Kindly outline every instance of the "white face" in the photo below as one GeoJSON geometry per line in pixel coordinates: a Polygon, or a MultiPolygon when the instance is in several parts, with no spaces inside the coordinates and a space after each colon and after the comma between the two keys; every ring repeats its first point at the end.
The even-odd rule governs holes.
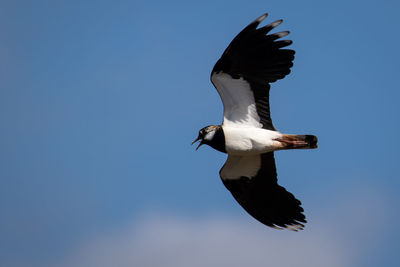
{"type": "Polygon", "coordinates": [[[216,131],[214,130],[210,132],[209,132],[205,135],[203,139],[209,141],[211,141],[214,137],[216,131]]]}

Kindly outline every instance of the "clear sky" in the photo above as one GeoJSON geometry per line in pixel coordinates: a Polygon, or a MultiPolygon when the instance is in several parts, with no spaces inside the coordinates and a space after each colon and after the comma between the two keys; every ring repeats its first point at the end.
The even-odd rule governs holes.
{"type": "Polygon", "coordinates": [[[349,266],[399,266],[400,212],[399,145],[399,115],[400,5],[398,1],[344,0],[324,1],[41,1],[2,0],[0,7],[0,266],[22,267],[191,266],[349,266]],[[291,75],[271,86],[271,113],[275,125],[281,132],[297,134],[316,134],[319,138],[319,150],[283,151],[276,153],[279,182],[301,200],[309,223],[303,232],[279,231],[265,227],[247,215],[221,183],[218,173],[227,156],[204,146],[196,152],[191,144],[201,127],[222,122],[222,104],[209,79],[211,69],[233,37],[245,26],[264,12],[270,13],[267,23],[277,19],[285,19],[277,30],[290,30],[296,57],[291,75]]]}

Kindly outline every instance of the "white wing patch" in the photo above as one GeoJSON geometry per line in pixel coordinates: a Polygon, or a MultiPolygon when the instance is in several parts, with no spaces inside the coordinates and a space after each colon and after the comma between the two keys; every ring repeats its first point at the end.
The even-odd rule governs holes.
{"type": "Polygon", "coordinates": [[[227,161],[225,163],[220,172],[221,178],[225,180],[230,179],[238,179],[243,176],[250,178],[256,176],[258,172],[261,167],[261,155],[247,156],[242,156],[228,155],[227,161]]]}
{"type": "Polygon", "coordinates": [[[261,121],[257,113],[255,99],[249,83],[241,77],[240,79],[234,79],[228,74],[221,72],[212,74],[211,79],[219,94],[222,100],[224,108],[224,113],[223,126],[229,126],[231,125],[236,127],[245,126],[251,126],[259,128],[262,128],[261,121]]]}

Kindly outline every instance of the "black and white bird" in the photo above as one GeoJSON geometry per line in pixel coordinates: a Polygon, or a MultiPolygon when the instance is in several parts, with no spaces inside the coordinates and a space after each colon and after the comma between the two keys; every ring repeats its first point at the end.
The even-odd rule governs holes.
{"type": "Polygon", "coordinates": [[[262,223],[268,226],[280,229],[285,228],[296,231],[303,228],[306,221],[300,201],[284,188],[277,183],[277,175],[273,151],[291,149],[306,149],[317,148],[317,137],[313,135],[295,135],[283,134],[276,130],[272,123],[270,115],[269,96],[270,84],[288,75],[293,64],[295,51],[285,48],[293,43],[291,40],[277,40],[290,34],[286,31],[269,34],[272,29],[281,24],[282,19],[262,27],[257,27],[268,15],[264,14],[244,28],[232,41],[214,67],[211,73],[211,80],[222,100],[224,108],[222,125],[211,125],[200,130],[197,138],[193,143],[200,141],[196,150],[203,144],[207,144],[217,150],[228,154],[227,160],[219,173],[224,184],[238,202],[249,214],[262,223]]]}

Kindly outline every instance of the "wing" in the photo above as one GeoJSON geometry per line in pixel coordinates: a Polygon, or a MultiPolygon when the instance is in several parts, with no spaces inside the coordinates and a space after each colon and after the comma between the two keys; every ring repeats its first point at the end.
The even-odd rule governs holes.
{"type": "Polygon", "coordinates": [[[268,34],[272,29],[282,23],[281,19],[263,27],[257,29],[257,27],[268,15],[264,14],[246,27],[232,41],[214,67],[211,74],[211,80],[221,97],[224,107],[224,125],[233,124],[237,125],[242,124],[271,130],[275,130],[270,117],[269,96],[270,83],[271,83],[283,78],[290,73],[290,69],[293,65],[295,51],[287,49],[281,49],[293,43],[289,40],[285,40],[275,41],[278,39],[287,36],[289,32],[285,31],[272,34],[268,34]]]}
{"type": "Polygon", "coordinates": [[[228,159],[220,171],[220,175],[224,184],[238,202],[249,214],[262,223],[268,226],[276,228],[285,228],[296,231],[301,229],[305,226],[301,223],[306,223],[301,202],[277,183],[277,176],[273,151],[265,154],[250,156],[236,156],[228,155],[228,159]]]}

